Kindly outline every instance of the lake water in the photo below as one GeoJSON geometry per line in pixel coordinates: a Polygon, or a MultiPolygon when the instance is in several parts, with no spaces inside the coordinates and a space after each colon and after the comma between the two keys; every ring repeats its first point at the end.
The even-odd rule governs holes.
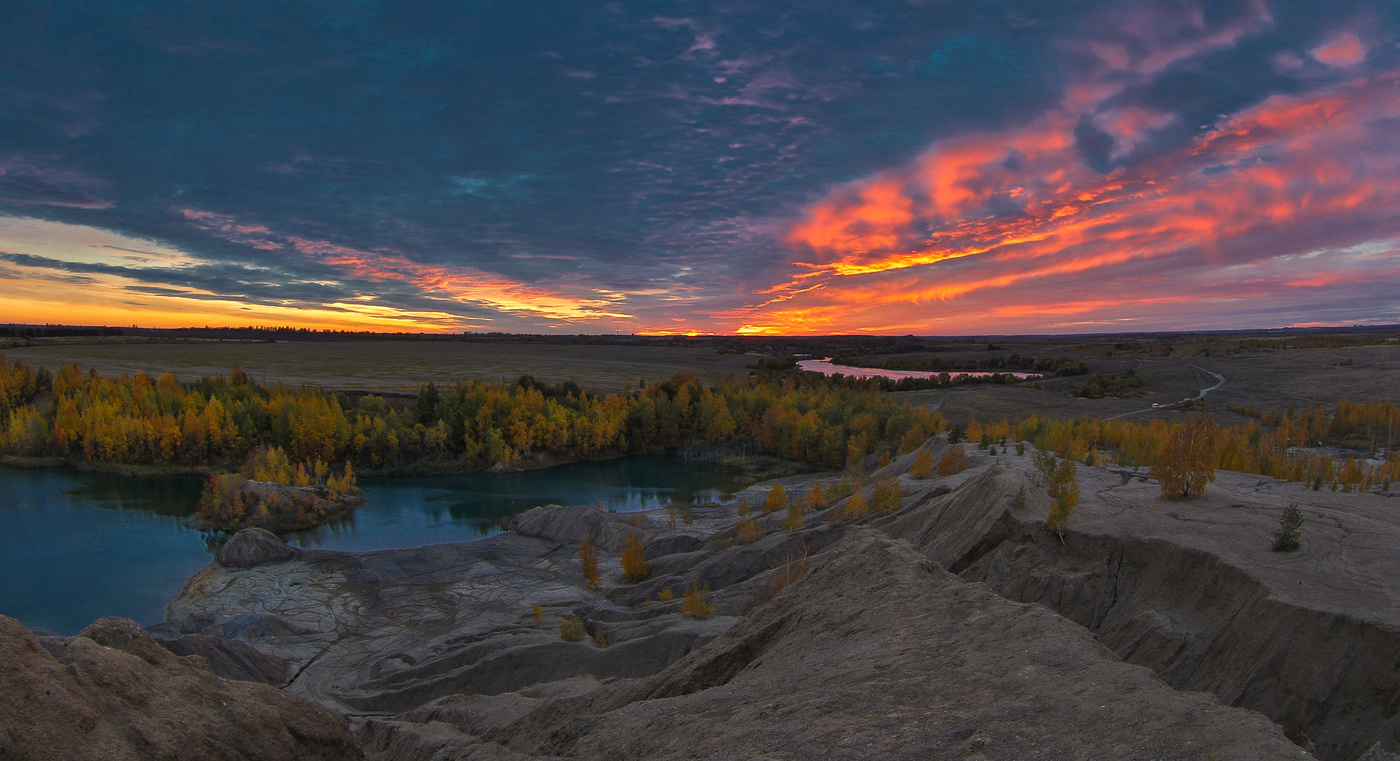
{"type": "MultiPolygon", "coordinates": [[[[0,467],[0,614],[14,617],[30,628],[72,635],[102,615],[124,616],[145,625],[157,622],[184,581],[211,559],[197,530],[186,527],[204,480],[186,477],[126,478],[66,469],[24,470],[0,467]]],[[[497,520],[543,504],[593,504],[597,499],[612,510],[633,511],[678,502],[718,501],[750,484],[735,473],[715,470],[669,458],[647,457],[575,464],[524,473],[423,477],[365,477],[359,483],[367,502],[346,520],[285,536],[291,544],[315,548],[363,551],[475,540],[498,532],[497,520]]]]}
{"type": "Polygon", "coordinates": [[[896,380],[907,378],[925,379],[935,377],[946,372],[952,377],[965,376],[972,378],[987,377],[996,374],[1009,374],[1022,379],[1042,376],[1043,374],[1019,372],[1001,373],[969,371],[930,371],[906,370],[890,370],[879,368],[866,368],[834,364],[828,358],[817,360],[802,360],[797,363],[801,370],[820,373],[827,376],[839,374],[849,377],[865,378],[878,377],[896,380]]]}

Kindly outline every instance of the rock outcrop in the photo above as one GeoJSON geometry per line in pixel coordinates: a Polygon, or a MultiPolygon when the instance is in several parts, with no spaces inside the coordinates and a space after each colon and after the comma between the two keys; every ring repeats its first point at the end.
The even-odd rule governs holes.
{"type": "Polygon", "coordinates": [[[33,634],[11,618],[0,618],[0,758],[120,761],[128,759],[171,759],[346,760],[363,758],[360,747],[343,718],[327,708],[263,684],[221,679],[200,656],[178,656],[157,643],[131,620],[103,618],[68,640],[57,658],[33,634]]]}
{"type": "Polygon", "coordinates": [[[294,559],[300,555],[300,550],[287,544],[275,534],[265,529],[254,527],[240,530],[216,552],[215,559],[218,564],[227,568],[251,568],[262,564],[283,562],[294,559]]]}

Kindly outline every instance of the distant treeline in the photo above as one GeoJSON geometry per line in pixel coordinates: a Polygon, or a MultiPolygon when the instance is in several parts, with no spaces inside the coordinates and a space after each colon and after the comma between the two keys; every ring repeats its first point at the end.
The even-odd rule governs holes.
{"type": "MultiPolygon", "coordinates": [[[[1400,476],[1400,453],[1394,449],[1400,430],[1400,406],[1383,402],[1352,403],[1341,399],[1330,412],[1321,405],[1272,410],[1247,424],[1224,426],[1200,416],[1192,435],[1199,438],[1198,448],[1204,449],[1207,467],[1308,483],[1315,489],[1351,491],[1388,490],[1400,476]],[[1336,457],[1306,449],[1319,443],[1383,452],[1369,457],[1336,457]]],[[[1181,436],[1186,422],[1170,422],[1158,419],[1145,423],[1127,418],[1109,419],[1050,419],[1033,416],[1024,419],[985,424],[973,419],[964,427],[954,427],[953,435],[988,447],[1007,441],[1030,441],[1041,449],[1090,464],[1103,464],[1106,453],[1123,466],[1161,466],[1171,438],[1181,436]]]]}
{"type": "Polygon", "coordinates": [[[845,356],[833,358],[833,363],[857,367],[878,368],[893,370],[916,370],[936,372],[976,371],[981,372],[1030,372],[1051,376],[1071,376],[1088,373],[1088,367],[1083,361],[1067,358],[1036,358],[1013,353],[1005,355],[972,359],[947,359],[939,357],[920,359],[894,358],[878,362],[857,356],[845,356]]]}
{"type": "Polygon", "coordinates": [[[0,327],[0,338],[6,337],[13,338],[37,338],[60,337],[89,336],[118,336],[123,335],[123,329],[110,327],[84,327],[53,325],[30,325],[9,324],[0,327]]]}
{"type": "Polygon", "coordinates": [[[73,458],[122,464],[236,467],[261,447],[281,448],[295,463],[350,462],[362,467],[391,470],[434,463],[437,470],[469,471],[531,458],[584,459],[703,446],[759,453],[836,468],[878,449],[911,448],[942,427],[942,416],[896,402],[872,385],[800,376],[731,377],[710,388],[687,373],[637,389],[591,393],[572,381],[552,385],[526,376],[510,383],[463,380],[442,387],[429,383],[407,404],[368,394],[357,399],[311,387],[263,386],[236,368],[227,376],[205,377],[193,384],[182,384],[172,375],[107,378],[68,365],[54,374],[0,358],[0,448],[11,454],[73,458]]]}

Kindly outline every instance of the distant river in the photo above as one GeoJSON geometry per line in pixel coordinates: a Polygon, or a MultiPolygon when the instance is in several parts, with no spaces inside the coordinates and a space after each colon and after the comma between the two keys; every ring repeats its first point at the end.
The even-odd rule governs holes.
{"type": "MultiPolygon", "coordinates": [[[[123,478],[68,469],[20,470],[0,466],[0,610],[31,628],[71,635],[106,614],[124,616],[145,625],[162,620],[164,608],[188,577],[211,559],[198,532],[184,525],[200,495],[203,479],[185,477],[123,478]]],[[[366,477],[359,481],[367,503],[344,521],[285,536],[289,542],[303,547],[363,551],[476,540],[498,532],[497,520],[543,504],[602,504],[620,511],[640,510],[669,503],[717,501],[749,485],[735,473],[712,470],[670,458],[643,457],[574,464],[536,472],[429,477],[366,477]]]]}
{"type": "Polygon", "coordinates": [[[1041,374],[1020,372],[1001,373],[968,371],[932,371],[890,370],[878,368],[866,368],[833,364],[830,358],[818,360],[802,360],[797,363],[801,370],[820,373],[828,376],[839,374],[849,377],[867,378],[879,377],[897,380],[908,378],[925,379],[935,377],[945,372],[954,377],[963,375],[973,378],[987,377],[996,374],[1009,374],[1022,379],[1041,376],[1041,374]]]}

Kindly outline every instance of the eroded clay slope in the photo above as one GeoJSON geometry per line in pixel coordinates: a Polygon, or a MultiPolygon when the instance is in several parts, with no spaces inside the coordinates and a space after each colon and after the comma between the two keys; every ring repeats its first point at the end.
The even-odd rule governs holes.
{"type": "Polygon", "coordinates": [[[1085,631],[1042,606],[1009,602],[980,583],[969,583],[943,570],[910,545],[859,527],[817,558],[810,573],[749,614],[737,627],[653,677],[604,684],[586,678],[505,695],[450,697],[390,720],[371,720],[360,732],[370,756],[387,759],[647,758],[778,759],[1105,759],[1109,758],[1270,759],[1307,757],[1262,716],[1220,705],[1211,695],[1173,691],[1146,669],[1123,663],[1085,631]]]}
{"type": "Polygon", "coordinates": [[[57,657],[16,620],[0,616],[0,745],[0,758],[19,760],[122,761],[144,759],[257,759],[261,761],[347,761],[364,757],[344,718],[324,707],[264,684],[218,678],[201,656],[178,656],[153,641],[137,624],[125,619],[103,618],[64,642],[57,657]]]}
{"type": "Polygon", "coordinates": [[[1029,450],[1024,456],[976,457],[973,470],[957,477],[961,486],[945,496],[926,499],[881,524],[891,535],[905,537],[967,579],[984,581],[1008,599],[1043,603],[1092,631],[1125,660],[1151,668],[1178,689],[1211,691],[1225,703],[1255,709],[1311,739],[1322,758],[1351,761],[1375,746],[1390,751],[1400,745],[1400,574],[1400,500],[1377,494],[1339,494],[1223,471],[1202,500],[1164,501],[1147,475],[1079,466],[1082,500],[1061,538],[1043,529],[1049,501],[1034,475],[1029,450]],[[1271,534],[1290,501],[1299,504],[1306,519],[1301,552],[1272,553],[1271,534]],[[1012,507],[1024,487],[1026,508],[1012,507]]]}

